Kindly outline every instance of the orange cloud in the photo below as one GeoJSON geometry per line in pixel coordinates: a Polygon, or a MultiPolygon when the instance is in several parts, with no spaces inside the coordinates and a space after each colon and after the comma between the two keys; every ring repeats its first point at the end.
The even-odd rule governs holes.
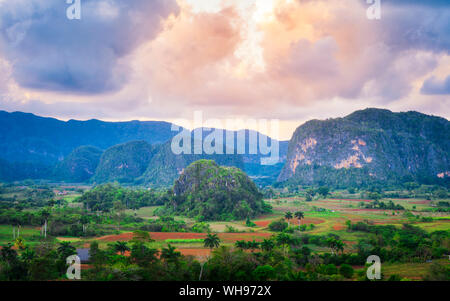
{"type": "MultiPolygon", "coordinates": [[[[48,94],[40,94],[40,99],[48,103],[66,102],[67,111],[73,110],[71,103],[79,102],[91,105],[109,117],[152,119],[191,117],[194,110],[203,110],[206,118],[248,117],[285,119],[285,128],[292,129],[302,121],[312,118],[337,117],[368,106],[382,106],[394,109],[419,109],[425,112],[437,112],[448,111],[449,99],[420,95],[420,88],[425,80],[434,74],[446,79],[450,63],[438,46],[433,46],[432,40],[419,40],[426,36],[422,28],[432,31],[445,23],[445,16],[423,7],[419,8],[383,6],[383,15],[380,21],[367,20],[365,1],[349,0],[178,0],[179,13],[170,15],[156,38],[147,41],[117,63],[127,67],[122,70],[133,70],[122,90],[109,94],[92,95],[48,94]],[[416,29],[402,33],[411,23],[415,22],[416,29]],[[416,16],[426,10],[423,23],[416,16]]],[[[439,43],[444,43],[446,39],[439,39],[439,43]]],[[[59,108],[55,104],[49,110],[59,108]]]]}

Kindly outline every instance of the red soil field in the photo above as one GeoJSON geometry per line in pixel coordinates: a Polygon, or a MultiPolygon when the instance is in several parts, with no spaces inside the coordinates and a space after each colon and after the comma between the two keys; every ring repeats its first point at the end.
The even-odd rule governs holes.
{"type": "MultiPolygon", "coordinates": [[[[305,225],[314,224],[320,224],[325,222],[325,220],[319,218],[315,218],[309,217],[310,218],[306,218],[302,219],[300,225],[302,225],[307,224],[305,225]]],[[[290,223],[295,226],[298,226],[298,219],[294,219],[294,218],[290,220],[290,223]]]]}
{"type": "Polygon", "coordinates": [[[85,270],[90,269],[94,266],[87,264],[81,264],[81,270],[85,270]]]}
{"type": "Polygon", "coordinates": [[[255,224],[259,227],[266,227],[274,220],[261,220],[257,221],[254,221],[255,224]]]}
{"type": "Polygon", "coordinates": [[[263,232],[255,233],[257,232],[253,233],[220,233],[218,234],[220,239],[224,242],[235,242],[241,240],[250,241],[254,240],[257,241],[261,241],[272,236],[272,233],[263,232]]]}
{"type": "Polygon", "coordinates": [[[378,225],[390,224],[395,223],[399,223],[403,220],[397,218],[396,219],[392,219],[379,221],[373,221],[373,224],[378,225]]]}
{"type": "MultiPolygon", "coordinates": [[[[190,233],[176,232],[178,233],[170,232],[149,232],[151,238],[159,241],[163,241],[167,239],[202,239],[206,237],[207,233],[190,233]]],[[[224,242],[234,242],[240,240],[262,240],[271,236],[271,233],[258,233],[219,233],[219,238],[224,242]]],[[[117,235],[110,235],[97,238],[99,240],[108,242],[123,241],[130,241],[133,237],[133,232],[124,233],[117,235]]]]}
{"type": "Polygon", "coordinates": [[[335,199],[338,200],[348,201],[361,202],[371,202],[372,200],[356,199],[335,199]]]}
{"type": "Polygon", "coordinates": [[[379,211],[383,211],[385,210],[377,209],[372,209],[360,208],[354,209],[356,208],[349,208],[351,209],[346,208],[346,209],[341,210],[344,211],[355,211],[360,212],[364,211],[373,212],[379,211]]]}
{"type": "Polygon", "coordinates": [[[203,249],[205,248],[199,249],[182,248],[176,250],[180,252],[185,256],[197,256],[195,257],[202,256],[209,256],[211,252],[211,250],[209,249],[203,249]]]}
{"type": "Polygon", "coordinates": [[[206,237],[206,233],[190,233],[162,232],[151,232],[149,233],[152,239],[156,240],[177,239],[202,239],[206,237]]]}
{"type": "Polygon", "coordinates": [[[318,218],[312,218],[310,217],[308,218],[308,217],[301,220],[301,224],[320,224],[325,222],[325,220],[318,218]]]}
{"type": "MultiPolygon", "coordinates": [[[[12,246],[13,251],[14,250],[18,250],[18,248],[16,246],[12,246]]],[[[4,247],[0,246],[0,250],[4,247]]]]}
{"type": "Polygon", "coordinates": [[[419,201],[409,202],[412,204],[428,204],[432,201],[425,200],[421,200],[423,201],[419,201]]]}
{"type": "Polygon", "coordinates": [[[333,227],[334,230],[343,230],[347,227],[341,224],[334,224],[333,227]]]}
{"type": "MultiPolygon", "coordinates": [[[[158,232],[149,232],[150,235],[152,239],[158,240],[175,239],[200,239],[204,238],[207,234],[199,233],[184,233],[180,232],[180,233],[158,232]]],[[[128,241],[132,239],[133,235],[132,231],[127,233],[123,233],[118,235],[110,235],[97,238],[97,240],[108,241],[108,242],[121,241],[128,241]]]]}

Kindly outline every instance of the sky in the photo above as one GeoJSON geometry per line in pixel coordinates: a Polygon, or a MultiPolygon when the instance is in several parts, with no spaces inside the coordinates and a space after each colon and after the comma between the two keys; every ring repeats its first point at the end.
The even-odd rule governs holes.
{"type": "Polygon", "coordinates": [[[280,128],[278,139],[289,139],[296,128],[307,120],[346,116],[356,110],[375,107],[399,111],[414,110],[450,119],[450,1],[380,0],[380,19],[368,18],[367,10],[374,11],[370,0],[81,0],[81,19],[68,19],[66,11],[70,5],[64,0],[0,0],[0,110],[21,111],[62,119],[98,119],[114,121],[135,120],[165,120],[187,126],[181,119],[192,120],[195,112],[201,111],[204,119],[278,119],[280,128]]]}

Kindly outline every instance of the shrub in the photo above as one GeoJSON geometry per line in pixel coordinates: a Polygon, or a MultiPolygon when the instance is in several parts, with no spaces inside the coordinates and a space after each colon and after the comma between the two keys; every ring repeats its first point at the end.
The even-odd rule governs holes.
{"type": "Polygon", "coordinates": [[[333,275],[338,273],[338,271],[337,267],[333,264],[329,264],[325,266],[325,273],[328,275],[333,275]]]}
{"type": "Polygon", "coordinates": [[[288,223],[286,222],[282,219],[278,220],[273,222],[269,224],[269,229],[272,231],[278,232],[282,232],[288,228],[288,223]]]}
{"type": "Polygon", "coordinates": [[[206,233],[211,232],[210,225],[208,223],[204,222],[198,222],[193,225],[191,229],[193,232],[200,233],[206,233]]]}
{"type": "Polygon", "coordinates": [[[342,264],[339,270],[339,273],[346,278],[350,279],[351,278],[352,278],[354,273],[354,269],[350,265],[346,264],[342,264]]]}
{"type": "Polygon", "coordinates": [[[275,269],[269,265],[265,265],[263,266],[258,266],[252,273],[253,278],[258,281],[265,281],[270,280],[275,278],[276,274],[275,269]]]}
{"type": "Polygon", "coordinates": [[[401,281],[402,279],[402,277],[401,276],[397,274],[395,274],[391,275],[388,279],[388,281],[401,281]]]}

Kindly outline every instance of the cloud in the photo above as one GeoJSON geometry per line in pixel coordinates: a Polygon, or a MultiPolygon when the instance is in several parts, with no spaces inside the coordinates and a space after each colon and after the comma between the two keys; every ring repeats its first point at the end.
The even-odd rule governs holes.
{"type": "Polygon", "coordinates": [[[382,1],[382,19],[373,21],[366,18],[367,2],[359,0],[269,0],[265,1],[231,0],[124,1],[83,1],[82,21],[68,21],[65,17],[65,5],[55,1],[33,1],[34,6],[26,6],[27,1],[0,1],[0,55],[9,65],[9,79],[2,81],[0,72],[0,87],[11,86],[13,80],[18,86],[8,101],[0,101],[3,108],[18,109],[64,118],[151,119],[192,118],[192,111],[202,110],[206,118],[247,117],[284,119],[290,126],[306,119],[343,116],[357,109],[380,106],[396,110],[420,110],[427,113],[448,114],[449,99],[441,96],[448,86],[444,79],[450,72],[449,4],[438,1],[382,1]]]}
{"type": "Polygon", "coordinates": [[[129,72],[128,65],[121,63],[121,59],[130,53],[144,42],[154,38],[161,29],[160,23],[172,13],[177,13],[178,8],[174,0],[82,0],[82,20],[69,20],[66,16],[66,10],[69,6],[64,1],[56,0],[18,0],[0,2],[0,50],[6,59],[13,63],[13,76],[21,86],[35,89],[81,93],[98,93],[120,89],[127,80],[129,72]]]}
{"type": "Polygon", "coordinates": [[[418,49],[436,52],[450,53],[450,6],[447,0],[445,4],[440,1],[421,1],[421,5],[416,1],[395,1],[397,2],[385,1],[382,7],[382,17],[380,24],[384,33],[382,37],[393,49],[403,50],[404,49],[418,49]]]}
{"type": "MultiPolygon", "coordinates": [[[[439,8],[440,7],[444,7],[448,6],[448,1],[446,0],[429,0],[425,1],[421,0],[389,0],[388,4],[395,5],[402,5],[411,6],[413,5],[418,6],[435,7],[439,8]]],[[[367,0],[362,0],[365,1],[367,0]]]]}
{"type": "MultiPolygon", "coordinates": [[[[436,68],[437,56],[432,47],[425,48],[416,43],[408,47],[406,42],[400,46],[394,43],[397,31],[389,28],[404,28],[401,17],[397,25],[392,27],[390,13],[400,17],[411,12],[391,6],[387,8],[387,23],[368,21],[365,12],[368,5],[355,1],[306,1],[290,2],[278,0],[272,17],[257,24],[258,31],[262,36],[258,39],[251,40],[256,47],[248,46],[248,29],[251,25],[252,15],[239,12],[235,6],[224,6],[221,10],[210,13],[194,13],[186,8],[160,36],[145,48],[142,60],[146,66],[143,77],[147,78],[155,99],[188,107],[201,106],[205,109],[221,108],[224,113],[244,112],[252,114],[259,110],[279,115],[294,111],[285,108],[294,105],[307,106],[315,102],[326,101],[336,97],[352,99],[367,98],[377,99],[378,103],[384,105],[407,96],[412,90],[414,81],[436,68]],[[243,46],[250,56],[256,57],[255,47],[261,49],[264,68],[260,70],[252,68],[252,64],[236,54],[243,46]]],[[[438,11],[434,10],[425,12],[429,18],[438,11]]],[[[442,51],[436,47],[436,53],[442,51]]]]}
{"type": "Polygon", "coordinates": [[[421,93],[427,95],[446,95],[450,94],[450,75],[445,78],[446,79],[440,80],[434,76],[431,77],[426,80],[425,81],[421,89],[421,93]]]}

